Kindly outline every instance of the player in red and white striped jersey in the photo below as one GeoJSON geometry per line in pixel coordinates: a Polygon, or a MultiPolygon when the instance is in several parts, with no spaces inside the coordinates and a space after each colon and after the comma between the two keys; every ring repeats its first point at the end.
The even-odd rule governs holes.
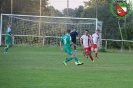
{"type": "Polygon", "coordinates": [[[96,30],[94,34],[92,35],[92,39],[93,41],[91,45],[91,51],[95,50],[95,58],[98,58],[98,41],[101,41],[99,33],[99,30],[96,30]]]}
{"type": "Polygon", "coordinates": [[[90,34],[89,36],[88,30],[85,30],[85,34],[81,36],[80,41],[81,46],[84,48],[84,53],[88,59],[88,55],[93,62],[94,62],[94,59],[92,58],[91,51],[91,43],[92,39],[90,34]]]}

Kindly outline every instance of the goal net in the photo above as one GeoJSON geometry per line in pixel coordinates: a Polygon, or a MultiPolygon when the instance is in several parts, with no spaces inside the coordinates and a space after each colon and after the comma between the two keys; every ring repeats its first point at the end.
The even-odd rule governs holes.
{"type": "Polygon", "coordinates": [[[81,18],[65,17],[61,17],[47,16],[43,16],[25,15],[7,14],[1,14],[1,22],[0,39],[0,45],[4,45],[6,44],[5,39],[5,35],[7,27],[7,24],[10,23],[12,24],[12,32],[15,37],[13,40],[13,44],[18,45],[42,45],[40,46],[49,45],[55,45],[55,46],[59,45],[60,38],[65,34],[66,29],[71,29],[76,28],[78,32],[77,44],[79,44],[79,37],[84,34],[84,30],[89,30],[89,33],[92,34],[95,32],[95,29],[100,29],[98,30],[102,31],[102,22],[100,22],[95,18],[81,18]],[[97,24],[99,25],[96,25],[97,24]]]}

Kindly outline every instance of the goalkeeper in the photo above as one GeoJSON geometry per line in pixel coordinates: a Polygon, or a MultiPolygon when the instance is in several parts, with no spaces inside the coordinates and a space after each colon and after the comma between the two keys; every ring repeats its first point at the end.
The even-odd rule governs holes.
{"type": "Polygon", "coordinates": [[[6,47],[5,46],[4,53],[8,53],[7,52],[10,46],[12,46],[12,38],[13,38],[11,30],[11,24],[8,24],[8,27],[6,31],[6,35],[5,38],[7,46],[6,47]]]}

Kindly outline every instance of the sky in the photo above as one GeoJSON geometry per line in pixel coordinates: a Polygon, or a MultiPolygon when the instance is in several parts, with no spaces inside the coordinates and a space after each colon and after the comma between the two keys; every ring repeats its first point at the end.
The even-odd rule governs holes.
{"type": "MultiPolygon", "coordinates": [[[[67,0],[49,0],[49,2],[48,0],[49,6],[53,6],[56,10],[57,9],[61,11],[65,8],[67,8],[67,0]]],[[[69,8],[70,8],[74,9],[79,7],[79,5],[85,6],[84,5],[84,1],[90,1],[88,0],[69,0],[69,8]]],[[[130,1],[128,0],[127,0],[128,3],[130,1]]],[[[132,1],[133,4],[133,0],[129,0],[131,1],[132,1]]]]}
{"type": "MultiPolygon", "coordinates": [[[[67,0],[49,0],[49,2],[48,0],[49,6],[53,6],[56,10],[57,9],[61,11],[65,8],[67,8],[67,0]]],[[[74,9],[79,7],[79,5],[85,6],[84,5],[84,1],[90,1],[88,0],[69,0],[69,8],[70,8],[74,9]]]]}

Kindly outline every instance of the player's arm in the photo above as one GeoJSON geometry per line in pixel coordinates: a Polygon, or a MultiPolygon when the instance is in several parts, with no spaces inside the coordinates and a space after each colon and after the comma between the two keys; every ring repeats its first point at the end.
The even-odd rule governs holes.
{"type": "Polygon", "coordinates": [[[70,36],[72,36],[72,30],[70,33],[70,36]]]}
{"type": "Polygon", "coordinates": [[[77,45],[72,42],[71,37],[70,35],[69,43],[70,41],[70,45],[72,45],[78,47],[77,45]]]}
{"type": "Polygon", "coordinates": [[[12,38],[12,36],[9,32],[8,34],[5,34],[8,36],[12,38]]]}
{"type": "Polygon", "coordinates": [[[90,38],[90,44],[93,44],[93,40],[91,35],[90,38]]]}
{"type": "Polygon", "coordinates": [[[90,44],[93,44],[93,40],[90,40],[90,44]]]}
{"type": "Polygon", "coordinates": [[[93,42],[94,34],[91,36],[92,41],[91,39],[91,44],[95,43],[93,42]]]}
{"type": "Polygon", "coordinates": [[[84,39],[80,38],[80,43],[82,47],[84,47],[83,44],[83,40],[84,39]]]}
{"type": "Polygon", "coordinates": [[[61,37],[60,44],[60,49],[63,50],[62,46],[64,45],[62,43],[63,39],[61,37]]]}
{"type": "Polygon", "coordinates": [[[98,41],[99,39],[99,42],[101,42],[101,38],[99,37],[98,41]]]}
{"type": "Polygon", "coordinates": [[[13,38],[14,38],[14,35],[10,33],[10,37],[13,38]]]}
{"type": "Polygon", "coordinates": [[[77,47],[79,47],[77,45],[72,42],[69,44],[77,47]]]}
{"type": "Polygon", "coordinates": [[[78,31],[76,31],[76,35],[78,36],[78,31]]]}
{"type": "Polygon", "coordinates": [[[99,38],[98,36],[98,40],[101,44],[101,38],[100,34],[98,34],[99,38]]]}
{"type": "Polygon", "coordinates": [[[102,46],[102,41],[100,37],[100,35],[98,39],[100,46],[102,46]]]}
{"type": "Polygon", "coordinates": [[[6,35],[12,38],[14,38],[14,35],[10,32],[9,31],[6,35]]]}
{"type": "Polygon", "coordinates": [[[60,50],[63,50],[62,46],[62,42],[60,42],[60,50]]]}
{"type": "Polygon", "coordinates": [[[99,43],[101,43],[101,39],[98,39],[99,43]]]}

